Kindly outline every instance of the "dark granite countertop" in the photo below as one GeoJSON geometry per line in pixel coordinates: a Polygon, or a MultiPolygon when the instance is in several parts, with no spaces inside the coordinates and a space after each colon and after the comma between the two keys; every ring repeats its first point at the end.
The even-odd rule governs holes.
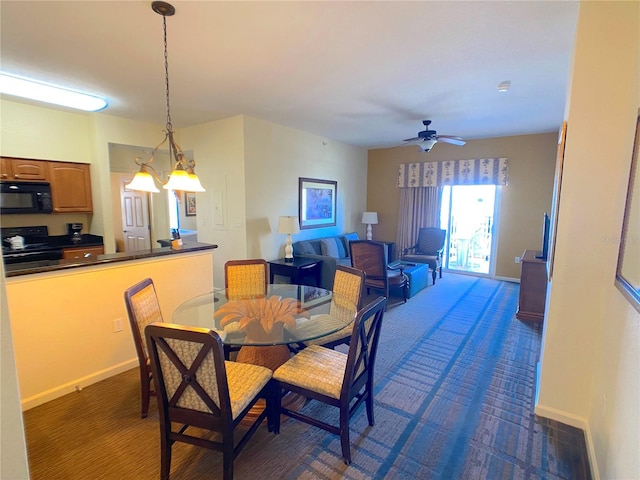
{"type": "MultiPolygon", "coordinates": [[[[123,253],[105,254],[92,257],[79,259],[47,260],[12,264],[4,266],[6,277],[12,277],[37,273],[49,272],[74,268],[89,266],[108,264],[133,260],[181,254],[199,251],[216,249],[217,245],[193,242],[185,242],[181,249],[173,249],[170,247],[155,248],[150,250],[144,250],[133,253],[123,253]]],[[[76,247],[91,246],[87,242],[72,246],[76,247]]]]}

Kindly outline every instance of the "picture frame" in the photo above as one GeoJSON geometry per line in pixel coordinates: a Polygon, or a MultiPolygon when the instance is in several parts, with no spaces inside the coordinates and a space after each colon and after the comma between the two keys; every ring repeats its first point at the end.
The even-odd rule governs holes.
{"type": "Polygon", "coordinates": [[[336,226],[337,185],[337,181],[307,178],[299,177],[299,213],[300,229],[306,229],[336,226]]]}
{"type": "Polygon", "coordinates": [[[559,133],[554,182],[554,192],[552,210],[550,239],[548,263],[548,277],[552,280],[554,262],[558,220],[561,195],[562,178],[567,130],[567,122],[564,121],[559,133]]]}
{"type": "Polygon", "coordinates": [[[640,109],[638,109],[629,178],[621,234],[619,241],[619,250],[615,281],[615,285],[636,309],[640,313],[640,176],[640,169],[638,165],[638,160],[640,145],[640,109]]]}
{"type": "Polygon", "coordinates": [[[189,192],[185,192],[185,216],[197,216],[196,197],[195,193],[189,192]]]}

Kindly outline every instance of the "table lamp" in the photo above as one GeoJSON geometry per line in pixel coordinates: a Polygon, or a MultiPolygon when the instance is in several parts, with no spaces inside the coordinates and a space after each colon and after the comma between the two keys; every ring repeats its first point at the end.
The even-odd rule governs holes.
{"type": "Polygon", "coordinates": [[[299,233],[299,221],[297,216],[279,216],[278,231],[280,233],[286,234],[285,257],[285,262],[293,262],[293,252],[291,234],[299,233]]]}
{"type": "Polygon", "coordinates": [[[372,229],[371,224],[378,224],[378,219],[377,212],[363,212],[362,219],[362,223],[367,225],[367,231],[366,236],[367,240],[372,240],[372,229]]]}

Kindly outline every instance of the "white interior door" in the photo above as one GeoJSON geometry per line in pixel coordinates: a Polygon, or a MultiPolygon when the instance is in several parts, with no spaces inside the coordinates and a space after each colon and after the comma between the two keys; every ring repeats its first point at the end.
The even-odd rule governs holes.
{"type": "Polygon", "coordinates": [[[122,227],[124,247],[124,251],[128,253],[135,252],[141,250],[146,250],[151,249],[150,234],[148,194],[144,192],[138,192],[126,189],[124,185],[129,182],[121,181],[120,185],[121,208],[122,214],[122,227]]]}

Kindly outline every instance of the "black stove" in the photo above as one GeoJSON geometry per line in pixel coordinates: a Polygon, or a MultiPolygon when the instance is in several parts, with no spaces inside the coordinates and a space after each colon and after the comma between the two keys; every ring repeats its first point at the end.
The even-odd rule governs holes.
{"type": "Polygon", "coordinates": [[[29,227],[12,227],[0,229],[0,236],[2,239],[2,254],[5,265],[17,263],[50,260],[59,260],[63,258],[62,251],[62,246],[53,244],[49,241],[48,230],[47,226],[33,226],[29,227]],[[24,238],[24,249],[12,249],[8,239],[16,236],[20,236],[24,238]]]}

